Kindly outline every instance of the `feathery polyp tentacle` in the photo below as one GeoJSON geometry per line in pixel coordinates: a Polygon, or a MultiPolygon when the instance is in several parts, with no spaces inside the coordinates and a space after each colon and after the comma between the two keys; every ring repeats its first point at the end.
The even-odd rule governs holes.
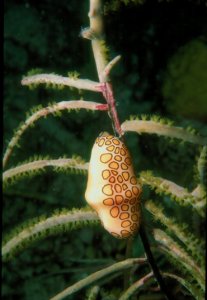
{"type": "Polygon", "coordinates": [[[38,109],[37,111],[33,112],[32,111],[32,115],[28,114],[28,116],[24,123],[21,123],[8,145],[5,153],[3,159],[3,167],[5,167],[8,160],[15,146],[17,146],[20,139],[23,133],[39,119],[42,117],[45,117],[50,114],[54,114],[60,111],[65,110],[73,110],[82,109],[95,110],[99,110],[103,111],[108,109],[109,108],[100,103],[92,102],[81,100],[72,100],[70,101],[64,101],[57,103],[55,103],[44,108],[38,109]]]}
{"type": "Polygon", "coordinates": [[[190,132],[186,129],[165,124],[161,124],[160,121],[156,122],[157,121],[147,120],[133,120],[129,121],[126,121],[122,123],[121,127],[124,132],[130,132],[128,131],[136,132],[139,134],[145,133],[150,134],[156,134],[161,136],[165,136],[171,138],[175,138],[180,139],[184,141],[200,145],[206,145],[207,143],[207,138],[199,136],[194,133],[190,132]]]}

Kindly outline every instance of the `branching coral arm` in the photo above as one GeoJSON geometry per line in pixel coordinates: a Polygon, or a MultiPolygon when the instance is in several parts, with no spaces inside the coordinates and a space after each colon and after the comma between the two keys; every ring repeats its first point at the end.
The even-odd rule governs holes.
{"type": "Polygon", "coordinates": [[[22,79],[21,84],[27,86],[40,85],[38,84],[55,85],[62,86],[75,87],[73,88],[88,90],[96,92],[101,92],[100,83],[86,79],[75,79],[58,75],[52,74],[36,74],[38,75],[27,76],[22,79]]]}
{"type": "MultiPolygon", "coordinates": [[[[131,285],[124,293],[119,299],[120,300],[124,300],[131,299],[130,297],[139,291],[140,287],[141,288],[153,278],[153,273],[151,272],[131,285]]],[[[202,299],[197,297],[200,293],[194,286],[193,288],[191,283],[190,285],[189,282],[181,277],[178,276],[170,273],[162,273],[162,276],[165,277],[173,278],[186,288],[195,298],[196,299],[202,299]]],[[[200,296],[202,297],[201,294],[200,296]]]]}
{"type": "Polygon", "coordinates": [[[206,145],[207,143],[207,138],[202,137],[192,133],[180,127],[168,126],[170,125],[162,124],[158,123],[160,122],[150,121],[137,120],[134,120],[130,121],[126,121],[122,123],[121,127],[124,132],[130,132],[128,131],[136,132],[139,134],[145,133],[150,134],[156,134],[161,136],[165,136],[171,138],[175,138],[180,139],[184,141],[200,145],[206,145]]]}
{"type": "Polygon", "coordinates": [[[157,194],[161,194],[170,195],[170,197],[181,205],[184,206],[190,205],[191,206],[197,211],[200,216],[204,217],[205,213],[205,212],[202,205],[199,204],[203,204],[203,199],[196,196],[189,192],[184,188],[171,181],[168,180],[160,177],[153,176],[152,172],[148,171],[144,171],[140,173],[140,179],[141,183],[145,185],[149,185],[157,194]]]}
{"type": "Polygon", "coordinates": [[[111,62],[108,62],[107,54],[108,50],[106,46],[104,38],[103,25],[102,14],[103,12],[101,2],[100,0],[90,0],[90,7],[88,16],[90,21],[90,27],[82,31],[82,36],[91,40],[94,57],[98,74],[99,80],[101,84],[102,93],[108,104],[109,108],[109,113],[111,118],[115,133],[121,136],[122,132],[120,124],[115,105],[115,100],[114,98],[112,84],[111,86],[110,81],[109,74],[112,68],[119,60],[120,56],[115,57],[111,62]]]}
{"type": "Polygon", "coordinates": [[[153,176],[153,174],[149,171],[144,171],[140,173],[140,179],[143,185],[144,184],[149,185],[153,188],[158,188],[160,189],[156,191],[159,192],[166,192],[166,195],[168,191],[169,193],[169,194],[173,195],[177,198],[182,199],[186,199],[186,203],[183,204],[188,204],[189,201],[188,200],[189,198],[193,198],[191,194],[184,188],[169,180],[165,179],[161,177],[153,176]]]}
{"type": "Polygon", "coordinates": [[[108,63],[103,71],[103,75],[102,75],[104,79],[104,81],[107,81],[105,82],[109,81],[109,78],[108,77],[112,69],[115,65],[121,58],[121,55],[119,55],[117,56],[108,63]]]}
{"type": "Polygon", "coordinates": [[[93,284],[98,280],[110,274],[124,270],[132,267],[137,264],[142,264],[146,262],[146,258],[131,258],[114,264],[108,267],[94,273],[74,284],[50,299],[51,300],[57,300],[64,299],[65,297],[70,295],[93,283],[93,284]]]}
{"type": "Polygon", "coordinates": [[[87,293],[87,297],[86,300],[96,300],[100,290],[100,287],[97,285],[93,286],[92,286],[87,293]]]}
{"type": "Polygon", "coordinates": [[[150,272],[150,273],[146,275],[137,281],[128,288],[119,299],[120,300],[125,300],[130,299],[131,296],[135,294],[138,290],[139,288],[144,287],[142,286],[152,278],[154,277],[153,272],[150,272]]]}
{"type": "Polygon", "coordinates": [[[171,256],[176,264],[178,263],[182,265],[194,278],[198,283],[203,291],[205,290],[205,275],[201,268],[196,264],[194,260],[191,259],[184,249],[169,236],[163,231],[159,229],[155,229],[154,232],[155,239],[162,245],[158,248],[160,249],[167,254],[171,256]]]}
{"type": "Polygon", "coordinates": [[[9,143],[3,159],[3,167],[5,167],[8,160],[15,146],[17,146],[20,138],[26,129],[32,125],[39,119],[42,117],[45,117],[50,114],[54,114],[60,111],[65,110],[82,109],[95,110],[99,110],[104,111],[108,109],[108,106],[104,104],[93,102],[81,100],[73,100],[69,101],[64,101],[48,106],[37,111],[27,118],[25,122],[19,126],[10,142],[9,143]]]}
{"type": "Polygon", "coordinates": [[[85,172],[87,172],[88,168],[88,163],[81,162],[77,159],[69,158],[60,158],[58,159],[45,159],[33,161],[28,163],[24,163],[13,168],[7,170],[3,172],[3,183],[13,179],[13,178],[20,177],[22,175],[26,173],[30,173],[38,171],[48,167],[51,166],[57,169],[61,169],[62,167],[65,171],[68,168],[78,170],[85,172]]]}
{"type": "Polygon", "coordinates": [[[204,299],[203,294],[198,288],[195,284],[189,283],[189,281],[181,277],[174,274],[169,273],[165,272],[161,274],[165,277],[168,277],[174,279],[187,289],[194,297],[197,300],[204,299]]]}
{"type": "Polygon", "coordinates": [[[82,209],[78,210],[77,209],[72,211],[66,211],[54,213],[54,215],[48,218],[44,217],[40,217],[36,220],[31,220],[29,224],[22,225],[19,229],[14,230],[14,233],[10,235],[12,237],[6,239],[6,242],[3,242],[2,253],[3,259],[7,259],[11,257],[13,253],[17,252],[22,248],[35,241],[49,235],[54,234],[58,232],[62,232],[69,231],[76,228],[80,228],[81,226],[85,226],[88,224],[99,224],[99,219],[95,212],[88,209],[86,210],[82,209]]]}
{"type": "Polygon", "coordinates": [[[198,239],[193,233],[190,233],[190,231],[187,225],[183,223],[181,224],[177,223],[177,219],[170,217],[170,218],[165,215],[164,211],[164,207],[163,207],[159,204],[155,203],[151,200],[150,200],[146,202],[145,207],[149,212],[153,215],[154,219],[158,221],[166,227],[167,232],[174,235],[179,239],[182,244],[184,244],[187,250],[195,261],[198,262],[201,267],[202,270],[206,269],[205,268],[205,260],[204,255],[205,243],[203,239],[203,241],[198,239]]]}
{"type": "Polygon", "coordinates": [[[100,82],[104,82],[103,72],[107,64],[106,48],[103,33],[103,23],[102,16],[103,10],[102,5],[100,0],[90,0],[90,9],[88,14],[90,22],[90,26],[91,38],[92,48],[96,65],[97,70],[100,82]]]}
{"type": "Polygon", "coordinates": [[[198,184],[194,191],[193,190],[192,194],[198,197],[204,197],[205,199],[204,203],[203,201],[203,206],[206,206],[207,186],[207,146],[204,146],[201,151],[200,156],[198,159],[197,164],[197,176],[198,184]]]}
{"type": "Polygon", "coordinates": [[[205,186],[205,189],[207,189],[206,185],[207,181],[207,173],[206,175],[207,171],[207,145],[203,147],[199,158],[198,161],[197,165],[199,180],[201,184],[205,186]]]}
{"type": "Polygon", "coordinates": [[[154,276],[156,279],[160,287],[160,288],[164,295],[166,300],[173,300],[173,298],[169,290],[169,288],[165,283],[158,267],[154,260],[154,257],[150,247],[149,241],[143,223],[141,223],[140,230],[140,236],[146,253],[148,261],[152,269],[154,276]]]}

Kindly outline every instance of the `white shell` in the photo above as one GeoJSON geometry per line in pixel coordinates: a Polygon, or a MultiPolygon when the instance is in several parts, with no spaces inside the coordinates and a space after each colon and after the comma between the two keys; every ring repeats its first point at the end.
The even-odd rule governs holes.
{"type": "Polygon", "coordinates": [[[139,198],[141,193],[141,186],[137,184],[137,181],[134,172],[130,155],[128,150],[122,141],[104,131],[96,140],[92,150],[89,166],[87,187],[85,197],[88,204],[96,210],[104,227],[109,233],[118,238],[126,238],[134,234],[139,228],[141,215],[139,198]]]}

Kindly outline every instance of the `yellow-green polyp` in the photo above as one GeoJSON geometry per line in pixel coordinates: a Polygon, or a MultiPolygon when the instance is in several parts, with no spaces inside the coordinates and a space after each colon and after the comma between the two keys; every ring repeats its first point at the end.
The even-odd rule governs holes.
{"type": "Polygon", "coordinates": [[[125,238],[129,237],[139,230],[141,216],[140,201],[141,187],[137,182],[134,171],[131,158],[128,150],[122,141],[116,137],[105,132],[102,132],[96,140],[92,150],[89,166],[87,186],[85,196],[86,200],[90,206],[96,210],[105,229],[116,238],[125,238]]]}

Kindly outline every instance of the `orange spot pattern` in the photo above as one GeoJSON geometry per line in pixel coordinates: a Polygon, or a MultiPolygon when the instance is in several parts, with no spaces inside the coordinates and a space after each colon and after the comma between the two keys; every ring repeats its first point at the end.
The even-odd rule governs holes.
{"type": "Polygon", "coordinates": [[[102,163],[106,163],[110,161],[112,158],[112,154],[110,153],[105,153],[101,155],[100,159],[102,163]]]}
{"type": "Polygon", "coordinates": [[[102,175],[103,179],[107,179],[110,175],[110,171],[108,170],[104,170],[102,173],[102,175]]]}
{"type": "Polygon", "coordinates": [[[102,191],[105,195],[109,196],[113,195],[113,192],[111,184],[107,184],[103,186],[102,191]]]}
{"type": "Polygon", "coordinates": [[[123,196],[121,195],[116,195],[115,197],[115,201],[117,205],[120,205],[124,200],[123,196]]]}
{"type": "Polygon", "coordinates": [[[112,198],[108,198],[104,200],[103,203],[108,206],[110,206],[114,205],[114,202],[112,198]]]}
{"type": "Polygon", "coordinates": [[[102,178],[106,183],[102,189],[104,196],[108,196],[102,201],[104,205],[109,208],[109,213],[111,217],[120,220],[120,225],[123,230],[120,230],[120,235],[112,231],[110,233],[117,238],[127,238],[138,230],[140,218],[140,210],[139,197],[141,193],[141,188],[137,185],[137,181],[133,171],[131,159],[127,148],[119,139],[111,135],[104,134],[96,140],[96,144],[103,149],[103,154],[100,155],[100,162],[105,165],[105,169],[102,172],[102,178]]]}
{"type": "Polygon", "coordinates": [[[115,218],[118,217],[119,213],[119,207],[118,206],[114,206],[110,211],[111,216],[115,218]]]}

